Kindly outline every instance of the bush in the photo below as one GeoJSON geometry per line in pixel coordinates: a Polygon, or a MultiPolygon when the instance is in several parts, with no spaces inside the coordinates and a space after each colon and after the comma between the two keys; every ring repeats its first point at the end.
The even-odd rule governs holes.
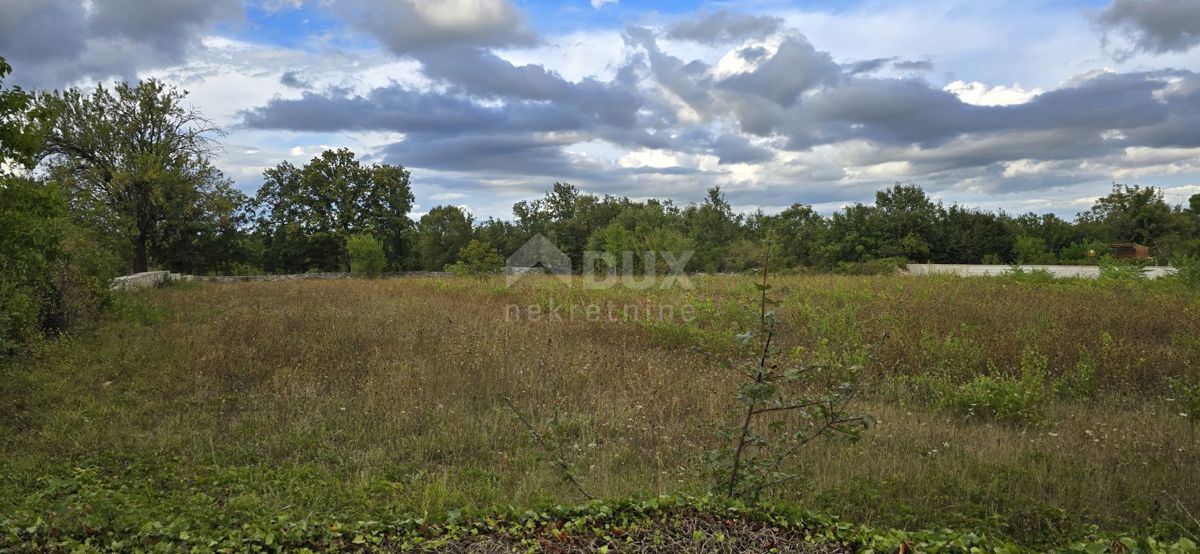
{"type": "Polygon", "coordinates": [[[1038,423],[1042,418],[1042,409],[1047,379],[1047,357],[1028,347],[1021,355],[1020,367],[1021,373],[1019,377],[997,374],[977,376],[970,381],[957,387],[948,397],[950,407],[971,416],[1011,423],[1038,423]]]}
{"type": "Polygon", "coordinates": [[[1032,423],[1041,419],[1042,390],[1022,379],[1000,375],[982,375],[976,377],[970,382],[960,385],[948,399],[951,407],[967,415],[1011,423],[1032,423]]]}
{"type": "Polygon", "coordinates": [[[500,272],[506,261],[492,245],[478,240],[473,239],[465,246],[458,251],[459,262],[445,266],[445,270],[457,275],[492,273],[500,272]]]}
{"type": "Polygon", "coordinates": [[[92,234],[66,220],[66,202],[55,187],[24,178],[6,177],[0,180],[0,354],[12,355],[40,336],[56,334],[94,318],[108,299],[107,282],[115,273],[116,260],[104,249],[100,247],[92,234]]]}
{"type": "Polygon", "coordinates": [[[382,244],[370,234],[358,234],[350,237],[347,242],[347,248],[349,256],[351,273],[374,277],[379,276],[384,270],[386,266],[386,258],[382,244]]]}
{"type": "Polygon", "coordinates": [[[1124,284],[1133,283],[1144,279],[1143,269],[1141,265],[1136,263],[1121,262],[1110,255],[1105,255],[1100,258],[1099,263],[1100,272],[1099,281],[1103,283],[1114,284],[1124,284]]]}
{"type": "Polygon", "coordinates": [[[1179,256],[1171,260],[1170,265],[1176,269],[1174,280],[1193,290],[1200,290],[1200,256],[1179,256]]]}

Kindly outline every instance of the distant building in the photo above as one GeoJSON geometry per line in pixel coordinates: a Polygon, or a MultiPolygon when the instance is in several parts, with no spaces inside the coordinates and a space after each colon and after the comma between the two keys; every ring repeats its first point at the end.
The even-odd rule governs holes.
{"type": "Polygon", "coordinates": [[[1116,243],[1108,245],[1111,251],[1112,257],[1120,259],[1145,259],[1150,257],[1149,247],[1135,243],[1116,243]]]}

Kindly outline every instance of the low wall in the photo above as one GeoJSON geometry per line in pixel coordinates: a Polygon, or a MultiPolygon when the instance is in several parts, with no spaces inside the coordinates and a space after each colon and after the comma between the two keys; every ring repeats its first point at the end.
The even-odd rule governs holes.
{"type": "Polygon", "coordinates": [[[167,282],[178,281],[186,281],[195,280],[194,276],[172,273],[168,271],[150,271],[114,278],[110,283],[110,290],[133,290],[157,286],[167,282]]]}
{"type": "MultiPolygon", "coordinates": [[[[1007,265],[951,264],[909,264],[905,267],[910,274],[917,275],[951,274],[965,276],[978,276],[1001,275],[1012,271],[1014,267],[1007,265]]],[[[1045,271],[1057,277],[1099,278],[1100,268],[1096,266],[1050,265],[1023,265],[1019,268],[1025,271],[1045,271]]],[[[1176,273],[1175,268],[1167,266],[1149,266],[1144,269],[1144,275],[1148,278],[1156,278],[1176,273]]]]}
{"type": "MultiPolygon", "coordinates": [[[[224,276],[198,276],[172,273],[168,271],[152,271],[117,277],[110,282],[110,290],[133,290],[154,287],[167,282],[181,281],[230,282],[286,281],[291,280],[322,279],[326,280],[350,278],[355,274],[340,272],[332,272],[274,275],[224,276]]],[[[447,272],[418,271],[402,272],[383,273],[381,277],[444,277],[453,275],[447,272]]]]}

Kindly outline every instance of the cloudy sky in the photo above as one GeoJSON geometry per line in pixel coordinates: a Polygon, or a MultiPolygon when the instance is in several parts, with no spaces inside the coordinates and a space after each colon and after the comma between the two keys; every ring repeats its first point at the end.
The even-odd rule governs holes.
{"type": "Polygon", "coordinates": [[[162,78],[191,91],[188,99],[227,131],[218,165],[248,193],[257,189],[263,169],[285,160],[301,164],[325,148],[349,147],[368,160],[402,164],[411,170],[420,213],[439,203],[465,206],[478,216],[511,217],[511,203],[538,195],[558,179],[590,192],[696,201],[712,185],[721,185],[737,209],[771,211],[801,201],[828,213],[853,201],[869,201],[876,189],[896,181],[919,184],[937,198],[982,208],[1075,214],[1118,181],[1164,187],[1172,203],[1200,191],[1200,0],[934,0],[850,1],[420,0],[0,0],[0,53],[16,68],[12,82],[38,88],[86,87],[113,79],[162,78]]]}

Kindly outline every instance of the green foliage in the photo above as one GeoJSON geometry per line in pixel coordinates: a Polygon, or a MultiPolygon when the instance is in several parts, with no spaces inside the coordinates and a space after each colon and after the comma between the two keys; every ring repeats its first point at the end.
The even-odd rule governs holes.
{"type": "Polygon", "coordinates": [[[1055,392],[1061,397],[1076,400],[1089,400],[1095,398],[1097,392],[1096,369],[1096,362],[1090,352],[1085,349],[1081,349],[1079,357],[1073,368],[1064,372],[1055,382],[1053,387],[1055,392]]]}
{"type": "Polygon", "coordinates": [[[66,216],[67,207],[63,197],[55,187],[24,178],[0,176],[0,354],[12,353],[44,334],[58,333],[94,319],[107,300],[107,282],[114,274],[115,263],[105,250],[97,246],[91,233],[70,223],[66,216]]]}
{"type": "Polygon", "coordinates": [[[1055,262],[1053,254],[1047,251],[1045,242],[1042,238],[1023,235],[1016,237],[1013,247],[1015,262],[1021,264],[1044,264],[1055,262]]]}
{"type": "Polygon", "coordinates": [[[830,387],[813,377],[817,366],[800,364],[789,366],[776,340],[780,323],[773,308],[781,303],[768,296],[771,287],[768,280],[773,243],[768,239],[763,249],[762,282],[756,285],[759,299],[757,326],[734,337],[745,358],[726,364],[741,377],[736,396],[741,413],[736,421],[719,429],[718,433],[725,446],[709,453],[708,460],[715,478],[713,486],[714,492],[755,503],[765,491],[798,477],[787,465],[799,450],[828,435],[841,435],[854,438],[872,421],[868,416],[851,416],[846,409],[856,390],[848,381],[830,387]]]}
{"type": "Polygon", "coordinates": [[[1175,268],[1176,272],[1173,279],[1190,289],[1200,291],[1200,256],[1190,256],[1185,255],[1176,257],[1171,260],[1171,266],[1175,268]]]}
{"type": "MultiPolygon", "coordinates": [[[[463,509],[442,513],[412,515],[389,521],[261,515],[241,521],[239,525],[217,528],[198,525],[193,518],[177,517],[151,521],[131,520],[128,516],[150,508],[150,498],[124,493],[108,519],[98,514],[76,527],[65,527],[73,522],[33,520],[25,512],[0,519],[0,548],[21,551],[213,551],[218,552],[311,551],[472,551],[483,545],[495,550],[532,552],[570,550],[609,552],[649,549],[655,551],[682,549],[701,551],[852,551],[867,554],[885,554],[909,552],[1031,554],[1036,551],[977,532],[946,529],[913,531],[856,525],[832,516],[785,506],[750,506],[713,497],[668,496],[612,501],[597,500],[570,507],[463,509]]],[[[1119,536],[1097,536],[1039,551],[1060,554],[1192,554],[1198,545],[1187,537],[1173,541],[1119,536]]],[[[101,482],[82,468],[73,479],[54,483],[74,504],[121,493],[115,484],[101,482]]]]}
{"type": "Polygon", "coordinates": [[[1091,224],[1098,225],[1107,232],[1107,238],[1115,242],[1132,242],[1150,245],[1168,233],[1174,221],[1171,207],[1164,202],[1162,190],[1152,187],[1129,186],[1114,183],[1110,194],[1099,199],[1091,209],[1078,215],[1080,222],[1085,225],[1091,224]]]}
{"type": "Polygon", "coordinates": [[[350,236],[347,240],[347,248],[351,273],[363,275],[370,277],[377,277],[385,270],[387,262],[383,246],[372,234],[357,234],[350,236]]]}
{"type": "MultiPolygon", "coordinates": [[[[34,96],[24,91],[20,87],[4,88],[0,86],[0,161],[5,161],[14,165],[29,168],[33,167],[37,156],[41,150],[46,124],[52,112],[36,105],[34,96]]],[[[0,85],[12,69],[3,57],[0,57],[0,85]]]]}
{"type": "Polygon", "coordinates": [[[351,235],[370,232],[382,243],[388,267],[399,268],[409,254],[411,223],[407,216],[413,201],[408,172],[402,166],[382,164],[362,165],[349,149],[326,150],[300,168],[286,162],[264,171],[264,182],[252,203],[258,215],[256,230],[265,238],[263,267],[273,272],[340,271],[350,266],[346,243],[351,235]]]}
{"type": "Polygon", "coordinates": [[[1104,255],[1099,260],[1099,265],[1100,271],[1099,282],[1106,284],[1122,285],[1135,283],[1145,279],[1141,264],[1122,260],[1118,260],[1109,255],[1104,255]]]}
{"type": "Polygon", "coordinates": [[[459,253],[468,246],[472,238],[472,217],[458,206],[439,206],[433,208],[420,218],[416,237],[416,252],[422,268],[429,271],[440,271],[458,261],[459,253]]]}
{"type": "MultiPolygon", "coordinates": [[[[129,257],[131,272],[146,271],[151,261],[177,263],[175,256],[194,254],[193,245],[185,246],[198,233],[231,229],[216,222],[229,217],[241,198],[208,159],[219,131],[198,112],[183,107],[186,93],[149,78],[133,86],[120,82],[110,89],[100,85],[88,95],[76,89],[41,96],[40,105],[56,114],[46,140],[50,174],[68,190],[74,204],[81,204],[80,214],[90,217],[89,226],[123,238],[122,253],[129,257]]],[[[214,255],[222,259],[231,254],[224,250],[214,255]]]]}
{"type": "Polygon", "coordinates": [[[447,267],[446,270],[457,275],[474,275],[499,272],[504,266],[505,260],[495,248],[488,244],[473,238],[469,243],[458,252],[459,261],[447,267]]]}
{"type": "Polygon", "coordinates": [[[1041,420],[1042,396],[1041,383],[1003,375],[979,375],[969,382],[959,386],[948,399],[947,405],[965,415],[1010,423],[1036,423],[1041,420]]]}
{"type": "Polygon", "coordinates": [[[1026,348],[1021,357],[1020,375],[1015,377],[994,371],[986,375],[979,375],[959,386],[945,398],[946,406],[967,416],[1016,424],[1035,424],[1042,421],[1047,385],[1047,358],[1030,348],[1026,348]]]}

